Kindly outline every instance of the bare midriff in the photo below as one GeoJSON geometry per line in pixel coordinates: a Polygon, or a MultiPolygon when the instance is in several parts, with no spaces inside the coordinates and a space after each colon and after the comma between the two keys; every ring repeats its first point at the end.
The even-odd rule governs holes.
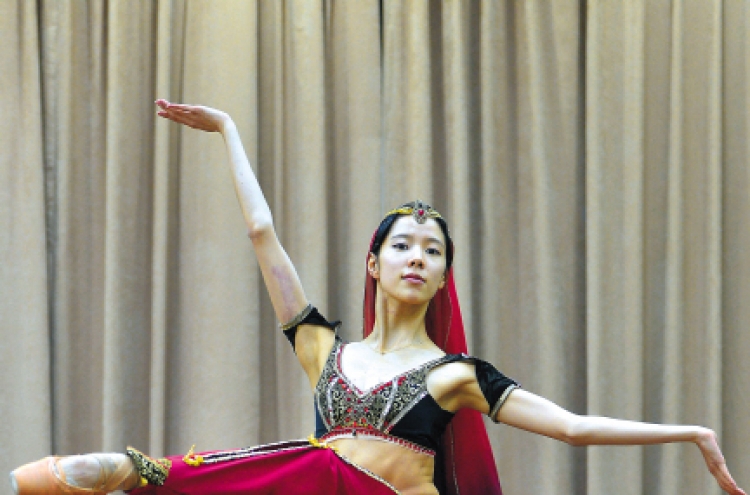
{"type": "Polygon", "coordinates": [[[377,476],[387,481],[403,495],[439,495],[433,482],[434,460],[432,456],[414,451],[406,447],[380,439],[366,438],[340,438],[329,442],[340,454],[353,463],[366,469],[377,476]]]}

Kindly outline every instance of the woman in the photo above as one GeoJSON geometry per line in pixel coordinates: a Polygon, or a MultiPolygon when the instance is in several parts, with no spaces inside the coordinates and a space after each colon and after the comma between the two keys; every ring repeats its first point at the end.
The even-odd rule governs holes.
{"type": "Polygon", "coordinates": [[[330,323],[308,303],[295,269],[275,235],[270,210],[246,157],[236,127],[228,114],[205,107],[173,104],[158,99],[159,116],[200,130],[222,133],[227,146],[237,192],[248,229],[276,315],[290,341],[315,393],[317,432],[306,441],[286,442],[268,446],[154,460],[129,447],[128,454],[97,454],[45,459],[19,468],[10,475],[17,495],[49,493],[102,494],[121,489],[137,494],[284,493],[400,493],[408,495],[447,493],[478,494],[501,493],[480,413],[487,414],[494,420],[576,445],[693,442],[699,447],[711,472],[725,491],[734,495],[745,495],[730,476],[713,432],[703,427],[659,425],[575,415],[525,390],[485,362],[467,356],[459,309],[451,272],[453,247],[446,224],[437,211],[417,200],[388,213],[373,237],[366,264],[364,341],[346,344],[336,334],[337,323],[330,323]]]}

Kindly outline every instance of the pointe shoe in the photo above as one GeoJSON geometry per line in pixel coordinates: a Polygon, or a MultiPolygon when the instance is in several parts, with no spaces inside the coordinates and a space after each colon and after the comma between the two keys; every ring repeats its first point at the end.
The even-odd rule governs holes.
{"type": "Polygon", "coordinates": [[[118,489],[132,468],[120,467],[115,472],[107,474],[100,471],[100,477],[94,488],[83,488],[67,483],[65,472],[59,464],[63,457],[47,457],[38,461],[22,466],[11,473],[11,482],[16,491],[16,495],[105,495],[118,489]]]}
{"type": "Polygon", "coordinates": [[[27,464],[17,469],[11,473],[11,477],[15,480],[15,485],[17,495],[56,495],[60,494],[73,495],[104,495],[104,492],[95,491],[72,486],[65,482],[65,477],[64,473],[57,465],[61,457],[47,457],[38,461],[27,464]],[[60,477],[55,474],[56,470],[60,477]]]}

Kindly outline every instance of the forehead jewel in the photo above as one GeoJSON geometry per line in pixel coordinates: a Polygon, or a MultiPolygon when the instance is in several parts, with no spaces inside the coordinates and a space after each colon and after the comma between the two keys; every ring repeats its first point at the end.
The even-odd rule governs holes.
{"type": "Polygon", "coordinates": [[[423,224],[429,218],[435,219],[436,218],[443,218],[440,214],[430,206],[424,203],[421,200],[417,200],[412,203],[408,203],[390,211],[386,215],[386,217],[393,214],[406,215],[411,215],[418,223],[423,224]]]}

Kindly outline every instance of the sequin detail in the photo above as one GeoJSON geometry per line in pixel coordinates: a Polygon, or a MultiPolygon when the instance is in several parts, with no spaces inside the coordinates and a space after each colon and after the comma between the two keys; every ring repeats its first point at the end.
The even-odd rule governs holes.
{"type": "Polygon", "coordinates": [[[135,448],[128,446],[126,452],[133,462],[140,477],[151,485],[159,486],[163,485],[166,480],[172,465],[171,460],[164,458],[154,459],[144,454],[135,448]]]}
{"type": "Polygon", "coordinates": [[[389,443],[396,444],[409,449],[415,452],[433,457],[436,455],[435,451],[398,437],[384,433],[371,428],[335,428],[320,438],[320,441],[328,443],[343,438],[365,438],[385,441],[389,443]]]}
{"type": "Polygon", "coordinates": [[[334,346],[326,362],[315,390],[315,400],[318,411],[325,424],[328,433],[325,438],[336,434],[338,438],[359,435],[367,435],[394,442],[424,454],[435,455],[433,451],[388,434],[398,422],[421,400],[427,395],[426,378],[429,372],[436,366],[448,361],[450,357],[446,356],[433,360],[377,385],[365,391],[360,391],[344,374],[341,368],[341,356],[345,343],[337,337],[334,346]]]}

